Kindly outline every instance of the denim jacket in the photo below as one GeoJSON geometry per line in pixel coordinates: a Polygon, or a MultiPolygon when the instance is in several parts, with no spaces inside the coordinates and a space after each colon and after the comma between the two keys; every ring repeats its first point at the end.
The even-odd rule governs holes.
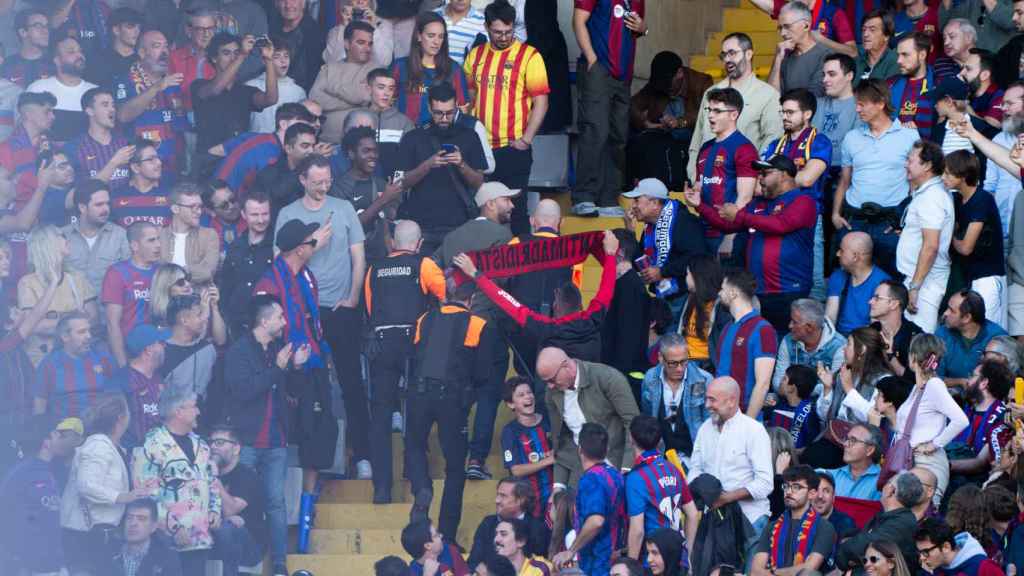
{"type": "MultiPolygon", "coordinates": [[[[705,404],[705,394],[708,383],[712,380],[712,375],[697,366],[695,362],[689,362],[683,375],[683,391],[681,405],[682,416],[690,433],[690,437],[695,440],[700,426],[708,416],[705,404]]],[[[646,371],[643,381],[641,395],[640,412],[657,418],[663,399],[662,367],[660,364],[646,371]]]]}

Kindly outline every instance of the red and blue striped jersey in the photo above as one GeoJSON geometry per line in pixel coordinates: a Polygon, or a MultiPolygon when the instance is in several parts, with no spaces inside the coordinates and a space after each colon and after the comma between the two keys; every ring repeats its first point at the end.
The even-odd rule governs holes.
{"type": "Polygon", "coordinates": [[[113,372],[113,365],[109,357],[92,350],[78,359],[66,353],[63,348],[58,348],[46,356],[39,365],[36,381],[35,397],[47,400],[47,413],[58,418],[79,417],[95,400],[98,395],[106,390],[113,372]]]}
{"type": "MultiPolygon", "coordinates": [[[[6,59],[0,67],[0,76],[24,88],[36,80],[49,77],[55,74],[55,66],[52,59],[43,56],[34,60],[27,60],[17,53],[15,53],[6,59]]],[[[15,47],[8,47],[9,51],[15,47]]]]}
{"type": "Polygon", "coordinates": [[[222,255],[226,252],[227,247],[243,234],[247,229],[247,223],[241,216],[235,223],[228,223],[217,217],[204,212],[200,219],[200,227],[208,227],[213,229],[217,233],[220,240],[221,251],[222,255]]]}
{"type": "Polygon", "coordinates": [[[579,566],[585,574],[609,574],[612,553],[624,545],[624,529],[626,524],[625,507],[625,494],[623,478],[618,470],[606,463],[602,463],[591,467],[580,477],[576,499],[576,514],[574,527],[578,535],[586,520],[594,514],[604,517],[604,523],[599,532],[591,541],[578,552],[579,566]]]}
{"type": "Polygon", "coordinates": [[[652,450],[641,453],[638,462],[626,476],[625,481],[627,516],[631,517],[644,514],[644,533],[648,536],[660,528],[670,528],[678,532],[681,528],[681,506],[694,501],[687,484],[678,468],[664,458],[658,450],[652,450]]]}
{"type": "MultiPolygon", "coordinates": [[[[503,427],[501,435],[501,442],[504,466],[510,470],[514,465],[533,464],[544,458],[546,454],[553,450],[549,437],[550,423],[544,418],[537,426],[527,427],[514,419],[503,427]]],[[[550,466],[524,478],[535,496],[534,508],[530,513],[535,517],[543,519],[546,505],[553,489],[553,472],[550,466]]]]}
{"type": "Polygon", "coordinates": [[[8,138],[0,144],[0,165],[7,170],[16,187],[15,210],[20,210],[28,201],[36,187],[36,165],[38,157],[38,148],[32,142],[24,126],[19,124],[8,138]]]}
{"type": "MultiPolygon", "coordinates": [[[[427,89],[435,83],[435,69],[427,68],[422,68],[423,78],[418,88],[410,92],[407,88],[409,74],[408,65],[408,57],[403,57],[395,60],[391,68],[391,74],[397,83],[397,99],[394,107],[403,113],[418,126],[428,123],[431,119],[427,89]]],[[[462,66],[449,58],[451,70],[450,78],[446,81],[454,87],[456,94],[456,104],[460,106],[469,101],[468,82],[462,66]]]]}
{"type": "MultiPolygon", "coordinates": [[[[178,160],[184,158],[184,133],[190,126],[184,106],[184,99],[180,86],[174,86],[161,91],[151,102],[148,108],[129,125],[135,136],[156,142],[158,146],[158,154],[163,163],[163,173],[167,175],[176,175],[179,170],[178,160]]],[[[138,62],[131,66],[126,76],[114,78],[114,98],[119,107],[143,93],[156,82],[149,77],[138,62]]]]}
{"type": "Polygon", "coordinates": [[[275,133],[244,133],[230,139],[222,144],[226,155],[217,168],[216,177],[227,182],[230,188],[236,192],[238,202],[244,202],[249,187],[259,171],[268,166],[277,162],[283,151],[282,147],[275,133]]]}
{"type": "MultiPolygon", "coordinates": [[[[597,60],[612,77],[628,84],[632,81],[636,44],[636,37],[625,25],[625,17],[628,12],[634,11],[643,19],[645,12],[645,0],[575,0],[575,9],[591,13],[586,25],[597,60]]],[[[577,67],[586,66],[586,61],[581,54],[577,67]]]]}
{"type": "MultiPolygon", "coordinates": [[[[96,178],[97,174],[101,171],[114,156],[118,150],[128,145],[127,139],[118,135],[113,135],[109,144],[101,144],[86,132],[71,140],[65,145],[65,149],[76,170],[76,174],[80,177],[96,178]]],[[[109,181],[110,190],[115,190],[127,185],[130,177],[128,166],[124,165],[115,169],[109,181]]]]}
{"type": "Polygon", "coordinates": [[[101,303],[106,304],[117,304],[123,307],[120,325],[123,335],[127,335],[136,325],[149,321],[148,303],[150,299],[150,288],[156,266],[146,269],[137,268],[130,260],[124,260],[109,267],[104,277],[101,289],[101,303]]]}
{"type": "MultiPolygon", "coordinates": [[[[756,147],[742,134],[737,130],[721,141],[714,139],[709,140],[702,145],[697,159],[696,172],[700,179],[702,204],[717,206],[727,203],[735,203],[737,198],[737,179],[741,177],[757,178],[757,172],[752,163],[759,159],[756,147]]],[[[718,237],[722,233],[705,223],[705,236],[710,237],[718,237]]]]}
{"type": "Polygon", "coordinates": [[[740,319],[729,324],[720,336],[718,347],[718,357],[715,364],[717,377],[730,376],[739,383],[741,390],[740,407],[745,411],[751,394],[756,382],[755,361],[760,358],[775,358],[778,351],[778,340],[774,328],[754,310],[740,319]]]}
{"type": "MultiPolygon", "coordinates": [[[[442,550],[437,559],[439,566],[436,576],[468,576],[470,571],[465,561],[453,544],[446,542],[442,546],[442,550]]],[[[424,568],[422,564],[415,559],[409,563],[409,572],[410,576],[422,576],[424,568]]]]}
{"type": "Polygon", "coordinates": [[[902,124],[913,122],[916,126],[921,138],[928,139],[930,135],[935,119],[933,103],[927,93],[935,87],[935,83],[932,66],[928,66],[926,76],[920,79],[912,79],[902,75],[894,76],[887,81],[890,89],[890,97],[892,106],[896,113],[895,119],[902,124]]]}
{"type": "Polygon", "coordinates": [[[160,186],[146,193],[142,193],[135,186],[129,185],[111,191],[111,221],[125,228],[138,221],[147,221],[159,227],[169,226],[172,215],[168,198],[160,186]]]}
{"type": "Polygon", "coordinates": [[[769,143],[765,148],[761,157],[766,160],[777,154],[781,154],[793,160],[798,170],[802,170],[811,160],[816,159],[824,162],[826,169],[813,185],[802,189],[813,195],[812,196],[821,207],[825,177],[832,158],[832,144],[828,137],[821,133],[814,127],[808,127],[794,137],[786,135],[769,143]]]}

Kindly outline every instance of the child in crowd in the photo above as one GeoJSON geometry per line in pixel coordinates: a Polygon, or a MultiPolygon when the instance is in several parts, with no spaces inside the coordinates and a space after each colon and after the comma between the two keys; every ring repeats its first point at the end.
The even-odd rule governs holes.
{"type": "Polygon", "coordinates": [[[549,440],[550,426],[549,421],[541,414],[537,413],[531,380],[517,375],[506,382],[503,393],[503,399],[516,418],[504,426],[501,435],[501,443],[504,465],[514,477],[526,479],[534,492],[534,509],[529,512],[538,518],[542,518],[553,487],[554,450],[549,440]]]}
{"type": "Polygon", "coordinates": [[[403,529],[400,538],[403,548],[413,559],[409,565],[408,572],[409,576],[467,576],[470,572],[462,556],[453,545],[443,541],[442,536],[436,529],[429,519],[421,519],[412,522],[403,529]]]}
{"type": "Polygon", "coordinates": [[[812,367],[801,365],[792,365],[787,369],[779,388],[779,399],[774,408],[770,425],[780,427],[790,431],[796,449],[803,449],[819,435],[821,424],[815,410],[812,395],[817,383],[817,375],[812,367]]]}

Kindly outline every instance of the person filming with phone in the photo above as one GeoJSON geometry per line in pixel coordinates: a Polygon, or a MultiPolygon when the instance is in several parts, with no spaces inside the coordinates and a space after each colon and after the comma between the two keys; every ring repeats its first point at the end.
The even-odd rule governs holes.
{"type": "Polygon", "coordinates": [[[483,182],[486,161],[480,139],[474,131],[455,122],[457,112],[455,92],[451,84],[443,83],[431,87],[428,92],[431,122],[404,135],[398,151],[398,168],[404,172],[402,185],[409,191],[398,210],[398,218],[414,220],[421,226],[423,237],[422,254],[432,254],[446,234],[477,215],[474,194],[483,182]]]}

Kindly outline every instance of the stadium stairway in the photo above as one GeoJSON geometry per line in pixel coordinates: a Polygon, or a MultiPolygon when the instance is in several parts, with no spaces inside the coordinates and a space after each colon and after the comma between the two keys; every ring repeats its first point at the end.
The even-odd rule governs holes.
{"type": "Polygon", "coordinates": [[[721,30],[707,30],[704,52],[690,55],[689,66],[712,76],[715,81],[721,80],[724,74],[718,57],[722,40],[729,32],[746,32],[751,38],[755,47],[754,64],[756,74],[763,79],[767,77],[772,63],[775,47],[779,40],[775,22],[766,14],[747,1],[742,0],[738,6],[722,8],[721,30]]]}

